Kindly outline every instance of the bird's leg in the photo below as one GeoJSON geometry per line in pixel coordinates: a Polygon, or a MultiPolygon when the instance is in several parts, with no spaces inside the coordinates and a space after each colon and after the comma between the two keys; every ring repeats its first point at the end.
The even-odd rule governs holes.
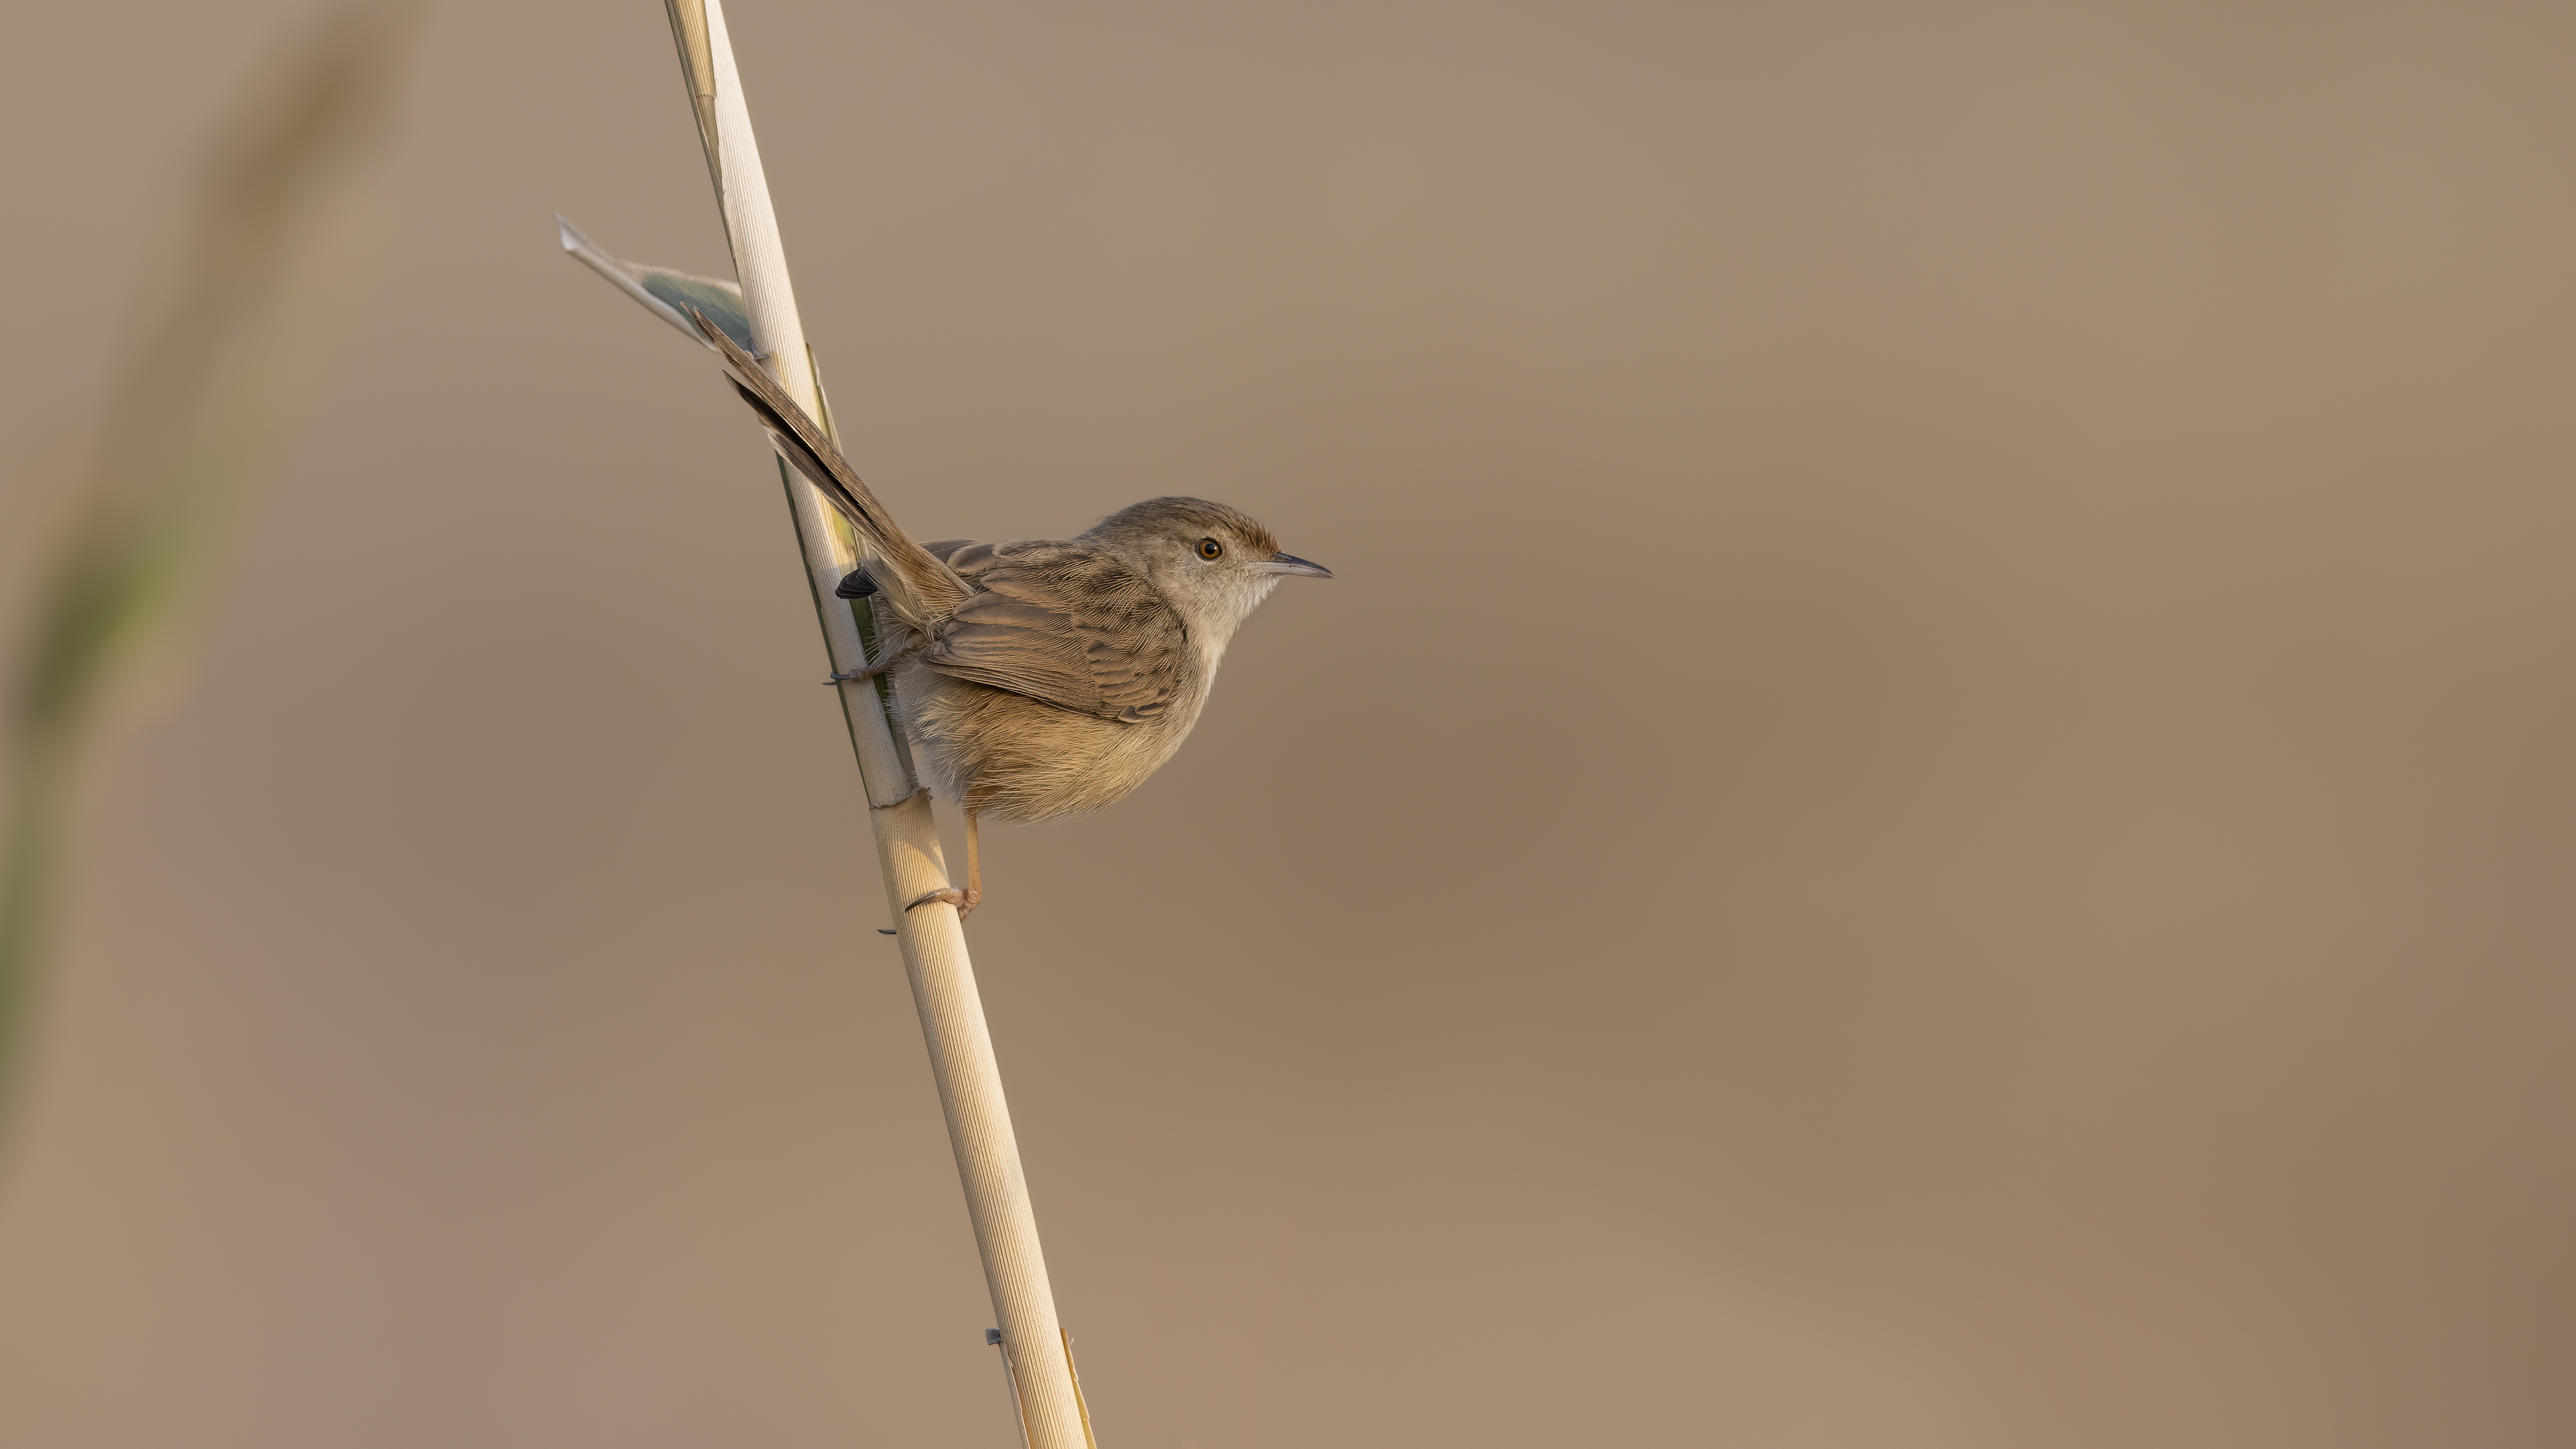
{"type": "Polygon", "coordinates": [[[979,810],[971,805],[965,811],[968,864],[968,887],[962,891],[952,887],[925,893],[907,905],[906,911],[933,902],[946,902],[956,905],[961,923],[983,902],[980,875],[979,810]]]}
{"type": "Polygon", "coordinates": [[[828,685],[872,679],[887,672],[922,647],[922,641],[916,642],[899,650],[884,661],[856,671],[836,672],[823,682],[828,685]]]}

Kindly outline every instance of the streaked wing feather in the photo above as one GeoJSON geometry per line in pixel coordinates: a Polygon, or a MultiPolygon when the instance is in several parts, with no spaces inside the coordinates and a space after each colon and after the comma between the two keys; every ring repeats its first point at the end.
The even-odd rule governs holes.
{"type": "Polygon", "coordinates": [[[1188,656],[1187,634],[1178,617],[1149,585],[1102,555],[1056,549],[1021,557],[996,555],[974,574],[981,591],[958,610],[955,622],[921,658],[939,672],[1103,718],[1139,722],[1163,713],[1179,689],[1188,656]]]}

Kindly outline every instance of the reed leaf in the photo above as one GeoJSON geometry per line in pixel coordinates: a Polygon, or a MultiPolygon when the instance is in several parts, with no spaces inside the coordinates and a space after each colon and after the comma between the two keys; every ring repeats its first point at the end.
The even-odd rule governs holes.
{"type": "Polygon", "coordinates": [[[750,322],[739,285],[731,281],[688,274],[673,269],[625,261],[608,254],[558,212],[556,219],[560,244],[566,252],[587,265],[695,342],[705,345],[686,315],[694,307],[747,351],[753,348],[750,322]]]}

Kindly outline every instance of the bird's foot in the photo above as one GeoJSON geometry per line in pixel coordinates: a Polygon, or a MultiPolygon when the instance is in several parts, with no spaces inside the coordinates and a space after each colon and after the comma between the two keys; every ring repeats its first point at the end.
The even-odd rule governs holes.
{"type": "Polygon", "coordinates": [[[983,902],[980,888],[959,889],[951,887],[925,893],[906,905],[906,911],[935,902],[945,902],[956,906],[961,923],[983,902]]]}
{"type": "Polygon", "coordinates": [[[860,670],[835,672],[824,683],[829,685],[870,680],[886,673],[902,662],[921,646],[916,643],[901,650],[881,663],[875,664],[860,670]]]}
{"type": "Polygon", "coordinates": [[[930,794],[928,786],[917,786],[915,790],[892,802],[881,804],[871,802],[871,810],[885,810],[897,808],[915,799],[930,794]]]}

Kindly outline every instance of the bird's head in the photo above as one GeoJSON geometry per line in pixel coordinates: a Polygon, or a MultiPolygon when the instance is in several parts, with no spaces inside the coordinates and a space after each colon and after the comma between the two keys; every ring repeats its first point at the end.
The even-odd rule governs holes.
{"type": "Polygon", "coordinates": [[[1333,577],[1329,569],[1281,551],[1269,529],[1227,505],[1194,498],[1162,497],[1133,504],[1104,519],[1081,537],[1103,544],[1144,575],[1179,609],[1194,631],[1207,630],[1220,645],[1283,577],[1333,577]]]}

